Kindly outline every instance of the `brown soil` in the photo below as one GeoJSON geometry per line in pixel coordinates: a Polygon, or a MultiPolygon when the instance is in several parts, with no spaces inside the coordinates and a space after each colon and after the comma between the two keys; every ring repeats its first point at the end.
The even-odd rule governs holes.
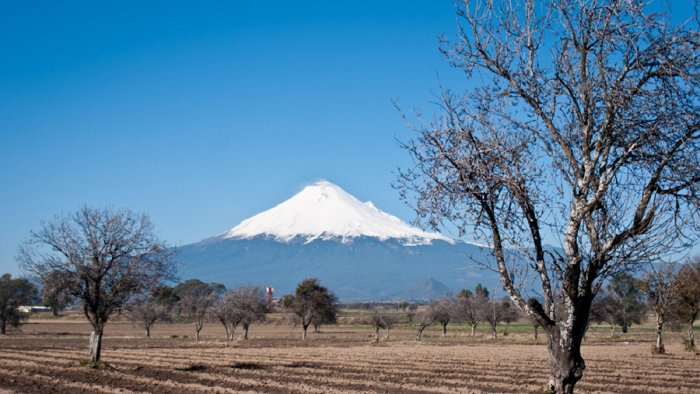
{"type": "MultiPolygon", "coordinates": [[[[431,335],[419,343],[413,341],[414,331],[392,331],[392,337],[377,344],[371,342],[372,330],[324,327],[321,333],[310,332],[307,342],[300,341],[301,331],[290,326],[268,325],[251,327],[249,341],[223,342],[223,329],[212,323],[205,326],[200,343],[191,342],[195,331],[190,324],[158,324],[152,331],[152,338],[142,338],[143,331],[123,322],[108,324],[103,343],[102,366],[81,368],[80,361],[86,358],[90,327],[83,320],[56,320],[36,320],[0,338],[0,393],[250,393],[539,393],[548,376],[547,353],[542,339],[537,342],[511,335],[508,343],[474,339],[459,333],[443,338],[431,335]]],[[[667,354],[653,357],[649,351],[651,342],[585,344],[582,350],[587,366],[584,378],[577,386],[577,393],[700,393],[700,354],[683,351],[679,341],[668,341],[667,354]]]]}

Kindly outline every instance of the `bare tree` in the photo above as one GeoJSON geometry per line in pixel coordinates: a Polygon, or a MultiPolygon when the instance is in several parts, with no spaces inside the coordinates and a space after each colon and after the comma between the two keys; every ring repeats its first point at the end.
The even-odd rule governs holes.
{"type": "Polygon", "coordinates": [[[666,318],[668,312],[678,296],[678,288],[679,282],[676,277],[675,264],[671,263],[661,263],[648,271],[640,282],[640,287],[646,296],[648,304],[653,310],[656,316],[657,336],[657,341],[653,352],[664,353],[665,349],[662,340],[662,331],[666,318]]]}
{"type": "Polygon", "coordinates": [[[507,300],[503,300],[503,313],[501,321],[505,324],[503,335],[506,336],[508,335],[508,328],[509,324],[515,322],[520,316],[517,309],[512,306],[507,300]]]}
{"type": "Polygon", "coordinates": [[[226,338],[227,341],[233,341],[235,331],[242,318],[240,311],[236,306],[236,294],[232,291],[228,291],[222,296],[215,296],[215,300],[213,302],[210,311],[211,316],[223,324],[225,328],[226,338]]]}
{"type": "Polygon", "coordinates": [[[484,321],[484,310],[489,300],[483,295],[483,291],[462,297],[458,297],[456,301],[456,314],[458,317],[456,320],[466,322],[471,326],[471,337],[475,336],[476,328],[480,322],[484,321]]]}
{"type": "Polygon", "coordinates": [[[422,336],[423,331],[429,326],[434,323],[433,317],[432,314],[428,313],[426,312],[422,313],[420,317],[420,321],[418,321],[418,330],[416,336],[416,341],[420,341],[422,336]]]}
{"type": "Polygon", "coordinates": [[[431,300],[425,311],[425,320],[428,320],[439,323],[442,327],[442,332],[443,338],[446,334],[446,326],[456,316],[455,299],[449,294],[444,297],[431,300]]]}
{"type": "Polygon", "coordinates": [[[700,34],[688,23],[674,24],[668,15],[650,13],[647,2],[607,0],[517,0],[512,2],[460,1],[458,7],[459,30],[455,40],[441,38],[441,50],[451,64],[475,79],[476,86],[461,96],[445,89],[437,98],[438,111],[431,120],[416,121],[417,140],[401,144],[412,155],[415,165],[399,174],[401,194],[415,207],[419,220],[437,229],[446,221],[457,226],[461,234],[474,233],[492,247],[493,265],[515,305],[540,321],[548,339],[550,377],[546,389],[554,393],[571,393],[586,367],[580,351],[593,297],[605,278],[618,272],[635,270],[688,247],[696,237],[698,227],[700,113],[696,93],[700,85],[700,34]],[[544,305],[533,298],[527,301],[526,284],[533,279],[540,283],[544,305]],[[562,255],[544,247],[544,238],[560,238],[562,255]],[[554,292],[562,291],[562,314],[554,310],[554,292]]]}
{"type": "Polygon", "coordinates": [[[267,303],[267,298],[265,290],[261,285],[256,285],[248,284],[237,287],[234,291],[237,297],[236,307],[242,317],[240,322],[243,327],[243,331],[242,340],[248,340],[248,331],[251,324],[264,321],[268,312],[267,303]]]}
{"type": "Polygon", "coordinates": [[[678,280],[678,296],[675,302],[672,304],[670,313],[681,322],[688,325],[686,350],[695,350],[693,325],[700,314],[700,256],[695,256],[684,264],[679,271],[677,276],[678,280]]]}
{"type": "Polygon", "coordinates": [[[375,310],[369,317],[369,322],[372,327],[373,327],[374,331],[374,341],[379,341],[379,329],[387,327],[385,325],[385,323],[383,317],[381,316],[377,310],[375,310]]]}
{"type": "Polygon", "coordinates": [[[206,295],[194,295],[184,296],[181,301],[182,314],[195,325],[195,341],[199,340],[199,334],[202,329],[205,322],[209,321],[210,309],[218,297],[218,293],[214,292],[206,295]]]}
{"type": "Polygon", "coordinates": [[[70,289],[62,286],[66,282],[66,278],[62,277],[66,273],[56,270],[49,275],[41,290],[41,295],[44,306],[50,307],[53,315],[57,316],[59,311],[70,305],[73,300],[73,298],[70,293],[70,289]]]}
{"type": "Polygon", "coordinates": [[[26,278],[20,278],[12,279],[10,274],[3,274],[0,278],[0,334],[6,334],[6,326],[8,322],[14,327],[18,327],[27,316],[19,310],[19,307],[25,305],[31,305],[38,297],[37,287],[26,278]]]}
{"type": "Polygon", "coordinates": [[[150,301],[142,296],[131,300],[127,303],[124,308],[129,319],[132,323],[132,325],[140,324],[145,330],[146,336],[150,338],[150,330],[154,323],[158,321],[167,321],[170,315],[170,309],[167,305],[159,304],[150,301]]]}
{"type": "Polygon", "coordinates": [[[505,305],[510,303],[506,301],[491,299],[483,310],[483,318],[485,322],[489,323],[491,330],[493,339],[497,339],[497,325],[502,322],[505,314],[505,305]]]}
{"type": "Polygon", "coordinates": [[[387,331],[386,332],[386,338],[388,339],[390,336],[390,331],[398,321],[397,317],[395,315],[391,314],[383,314],[382,317],[384,325],[387,331]]]}
{"type": "Polygon", "coordinates": [[[619,324],[626,319],[622,317],[625,313],[619,300],[613,292],[604,290],[600,290],[597,294],[591,306],[589,320],[597,324],[606,323],[610,324],[611,328],[611,336],[614,336],[616,324],[619,324]]]}
{"type": "Polygon", "coordinates": [[[176,268],[173,258],[177,252],[156,236],[153,226],[148,216],[135,214],[128,210],[98,209],[84,207],[72,216],[56,217],[51,221],[41,221],[41,231],[31,233],[29,240],[21,245],[16,259],[22,268],[36,275],[45,283],[55,270],[61,273],[61,287],[68,289],[70,295],[82,301],[83,311],[93,327],[90,339],[89,362],[97,362],[100,358],[103,329],[113,312],[120,310],[133,295],[146,293],[166,280],[174,279],[176,268]]]}
{"type": "Polygon", "coordinates": [[[282,298],[283,306],[288,309],[291,309],[294,314],[299,317],[303,329],[302,340],[306,340],[308,327],[315,318],[333,325],[336,321],[337,309],[337,298],[333,291],[329,291],[326,287],[320,285],[320,281],[316,278],[310,278],[301,282],[297,287],[294,295],[289,295],[282,298]]]}

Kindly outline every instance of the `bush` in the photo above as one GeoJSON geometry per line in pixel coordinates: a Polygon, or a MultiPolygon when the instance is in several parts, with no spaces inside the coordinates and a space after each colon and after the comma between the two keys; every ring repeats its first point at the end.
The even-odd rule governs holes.
{"type": "Polygon", "coordinates": [[[171,335],[170,338],[179,338],[179,336],[177,335],[171,335]]]}
{"type": "Polygon", "coordinates": [[[655,346],[657,345],[652,345],[651,349],[651,353],[654,354],[664,354],[665,352],[665,348],[663,344],[659,347],[655,346]]]}

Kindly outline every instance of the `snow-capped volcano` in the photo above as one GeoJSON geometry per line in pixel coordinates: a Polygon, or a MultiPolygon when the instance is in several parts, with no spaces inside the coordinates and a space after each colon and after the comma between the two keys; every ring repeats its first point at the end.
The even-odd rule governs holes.
{"type": "Polygon", "coordinates": [[[251,217],[232,229],[215,238],[222,238],[248,239],[262,235],[284,243],[301,236],[307,243],[319,238],[325,240],[337,238],[347,241],[351,238],[362,236],[375,237],[383,241],[391,238],[401,239],[403,245],[425,245],[436,239],[452,243],[455,241],[436,233],[430,233],[411,226],[396,217],[386,213],[377,208],[370,202],[363,203],[336,185],[329,182],[319,182],[309,186],[290,199],[269,210],[251,217]]]}

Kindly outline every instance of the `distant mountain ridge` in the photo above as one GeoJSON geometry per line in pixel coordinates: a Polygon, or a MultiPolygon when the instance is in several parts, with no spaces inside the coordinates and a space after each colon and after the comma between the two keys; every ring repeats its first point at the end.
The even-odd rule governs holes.
{"type": "Polygon", "coordinates": [[[407,291],[398,294],[392,297],[392,300],[403,301],[403,300],[411,302],[426,301],[437,298],[443,297],[452,292],[452,290],[440,282],[428,277],[417,284],[407,291]]]}
{"type": "Polygon", "coordinates": [[[290,293],[302,279],[318,277],[323,285],[332,288],[342,300],[388,300],[429,276],[452,289],[473,288],[475,279],[484,284],[498,281],[481,275],[482,271],[474,272],[469,276],[461,268],[473,264],[472,258],[482,261],[490,260],[488,248],[458,241],[413,227],[367,203],[361,202],[337,186],[327,182],[321,182],[307,187],[297,195],[273,208],[244,221],[229,231],[196,243],[182,246],[178,259],[186,264],[182,271],[182,279],[196,278],[206,282],[222,283],[229,287],[240,283],[251,282],[274,287],[276,295],[290,293]]]}

